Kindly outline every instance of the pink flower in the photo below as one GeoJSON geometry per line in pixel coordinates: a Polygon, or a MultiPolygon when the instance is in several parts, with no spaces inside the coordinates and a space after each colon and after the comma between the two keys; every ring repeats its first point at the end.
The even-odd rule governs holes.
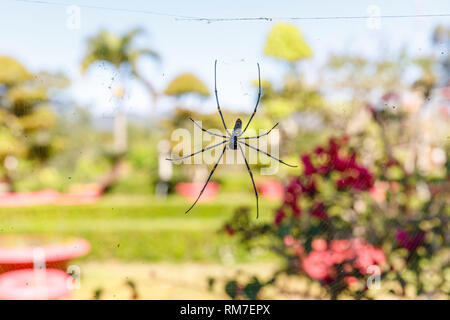
{"type": "MultiPolygon", "coordinates": [[[[302,259],[302,265],[303,269],[311,278],[320,280],[325,284],[333,282],[336,278],[338,270],[336,266],[344,263],[343,267],[343,271],[350,274],[354,269],[358,270],[361,275],[365,275],[367,271],[367,267],[371,265],[383,265],[386,260],[385,256],[381,249],[374,248],[372,245],[368,244],[363,240],[358,238],[352,239],[331,240],[327,247],[327,242],[323,239],[314,239],[312,243],[312,250],[309,255],[302,259]]],[[[352,275],[343,280],[348,284],[353,283],[358,279],[352,275]]]]}
{"type": "Polygon", "coordinates": [[[388,189],[389,189],[389,183],[384,181],[376,181],[369,191],[370,196],[377,202],[384,202],[386,198],[386,194],[388,189]]]}
{"type": "Polygon", "coordinates": [[[314,239],[311,244],[312,249],[316,251],[325,251],[327,248],[327,244],[326,240],[319,238],[315,239],[314,239]]]}
{"type": "Polygon", "coordinates": [[[356,277],[352,276],[346,276],[348,277],[344,277],[344,281],[349,285],[353,284],[358,282],[358,279],[356,277]]]}
{"type": "Polygon", "coordinates": [[[328,251],[312,251],[307,257],[303,259],[302,264],[303,270],[312,278],[318,280],[322,280],[327,277],[329,273],[328,271],[329,265],[327,262],[328,251]]]}
{"type": "Polygon", "coordinates": [[[295,242],[295,240],[293,236],[291,235],[286,235],[283,240],[285,246],[292,246],[295,242]]]}

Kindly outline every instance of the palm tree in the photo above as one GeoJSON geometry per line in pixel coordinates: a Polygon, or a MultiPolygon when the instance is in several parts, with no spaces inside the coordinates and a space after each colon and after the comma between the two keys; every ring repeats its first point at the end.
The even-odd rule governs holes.
{"type": "MultiPolygon", "coordinates": [[[[128,71],[131,75],[145,86],[152,97],[155,105],[158,95],[158,93],[152,83],[151,83],[142,76],[137,67],[137,63],[141,57],[147,56],[159,62],[159,56],[154,50],[147,48],[137,48],[134,42],[135,38],[144,31],[139,28],[135,28],[121,36],[112,33],[107,31],[103,30],[88,40],[88,47],[81,64],[82,73],[85,73],[90,66],[98,62],[104,61],[110,63],[119,72],[124,69],[128,71]]],[[[126,150],[127,146],[127,124],[125,112],[121,109],[115,114],[114,136],[115,154],[123,154],[126,150]]]]}
{"type": "MultiPolygon", "coordinates": [[[[137,48],[134,41],[139,34],[143,33],[143,29],[137,28],[129,31],[122,36],[103,30],[89,39],[87,49],[81,64],[81,70],[84,74],[90,66],[99,62],[106,62],[112,65],[118,73],[124,70],[127,70],[127,76],[131,75],[132,78],[136,79],[146,87],[153,99],[153,104],[156,104],[158,93],[154,86],[142,76],[138,69],[137,64],[140,58],[147,56],[159,62],[159,55],[153,50],[149,48],[137,48]]],[[[114,153],[110,154],[113,164],[112,170],[101,181],[104,190],[109,189],[115,182],[118,178],[122,162],[123,156],[127,148],[127,119],[124,111],[121,107],[115,115],[114,124],[114,153]]],[[[122,91],[116,95],[123,95],[123,87],[122,91]]]]}

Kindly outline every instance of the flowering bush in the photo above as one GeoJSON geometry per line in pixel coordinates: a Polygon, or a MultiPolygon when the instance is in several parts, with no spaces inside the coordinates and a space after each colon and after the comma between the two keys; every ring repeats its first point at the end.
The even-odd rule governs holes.
{"type": "MultiPolygon", "coordinates": [[[[250,246],[264,248],[277,254],[283,259],[284,265],[266,283],[255,277],[247,284],[239,283],[234,279],[227,284],[227,293],[234,298],[258,298],[264,286],[276,286],[278,277],[283,275],[308,277],[312,281],[317,281],[328,292],[328,296],[333,299],[346,296],[372,298],[389,294],[416,296],[425,292],[439,296],[445,293],[449,285],[448,269],[444,270],[448,255],[444,245],[448,224],[436,225],[435,217],[443,217],[446,200],[439,197],[431,198],[426,201],[408,201],[407,197],[413,197],[416,191],[410,189],[417,184],[418,177],[406,174],[396,160],[390,158],[381,165],[375,163],[373,171],[363,163],[350,145],[348,137],[330,140],[327,145],[318,147],[311,152],[300,155],[304,171],[298,176],[292,177],[286,185],[283,202],[275,212],[272,222],[251,222],[247,210],[239,210],[225,226],[225,231],[231,236],[240,237],[242,242],[250,246]],[[440,275],[431,287],[428,281],[432,268],[440,275]],[[395,167],[396,177],[389,176],[395,167]],[[254,291],[247,290],[250,283],[254,291]],[[418,212],[416,218],[411,212],[418,212]]],[[[422,176],[421,183],[428,186],[422,176]]]]}
{"type": "MultiPolygon", "coordinates": [[[[351,239],[333,240],[328,242],[323,239],[315,239],[312,243],[312,251],[306,256],[299,253],[302,263],[303,270],[312,278],[320,281],[325,284],[334,283],[340,277],[348,284],[354,283],[357,279],[356,276],[365,275],[369,267],[374,265],[379,266],[385,264],[385,256],[382,250],[378,249],[358,238],[351,239]]],[[[285,238],[285,244],[290,240],[285,238]]]]}

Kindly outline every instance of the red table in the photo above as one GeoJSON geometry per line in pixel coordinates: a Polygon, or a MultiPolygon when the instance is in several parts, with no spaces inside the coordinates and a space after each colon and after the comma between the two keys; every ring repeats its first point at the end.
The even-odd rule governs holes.
{"type": "Polygon", "coordinates": [[[51,269],[42,270],[26,269],[7,272],[0,275],[0,300],[51,300],[68,298],[71,290],[70,289],[71,276],[61,270],[51,269]]]}
{"type": "MultiPolygon", "coordinates": [[[[204,185],[204,182],[196,183],[180,182],[175,185],[175,192],[181,195],[190,201],[194,201],[198,196],[200,192],[204,185]]],[[[200,197],[199,202],[206,202],[212,200],[216,196],[219,191],[220,185],[216,182],[209,182],[203,193],[201,199],[200,197]]]]}
{"type": "Polygon", "coordinates": [[[33,268],[36,249],[39,249],[43,254],[46,266],[46,268],[53,268],[65,271],[69,260],[82,256],[88,253],[90,249],[90,245],[86,240],[78,238],[59,237],[46,235],[18,234],[9,234],[0,236],[0,274],[9,271],[28,268],[33,268]]]}

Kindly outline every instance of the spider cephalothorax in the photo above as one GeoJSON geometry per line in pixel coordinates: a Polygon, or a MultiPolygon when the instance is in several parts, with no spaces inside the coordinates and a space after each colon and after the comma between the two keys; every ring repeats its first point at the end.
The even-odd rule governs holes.
{"type": "Polygon", "coordinates": [[[281,163],[291,167],[296,167],[296,166],[288,164],[281,160],[274,157],[268,153],[250,145],[245,141],[249,139],[258,139],[269,134],[278,124],[278,123],[271,129],[268,132],[258,136],[248,137],[241,137],[247,129],[257,110],[261,95],[261,91],[260,68],[258,63],[258,92],[257,101],[252,114],[244,129],[242,131],[242,121],[238,118],[236,121],[232,132],[230,133],[225,123],[221,110],[218,98],[216,77],[217,59],[215,62],[214,74],[215,88],[215,95],[219,114],[227,135],[222,135],[211,132],[203,128],[196,122],[190,118],[191,121],[203,131],[215,136],[221,137],[225,140],[217,144],[213,145],[191,154],[180,158],[168,159],[167,160],[173,161],[185,159],[195,155],[222,145],[224,146],[219,158],[211,171],[197,199],[186,212],[187,213],[193,208],[200,198],[203,193],[228,146],[231,150],[240,150],[251,178],[256,198],[257,212],[257,217],[259,216],[258,195],[253,177],[253,175],[242,148],[242,144],[252,149],[262,153],[280,162],[281,163]]]}
{"type": "Polygon", "coordinates": [[[238,118],[235,123],[235,125],[232,133],[231,134],[230,141],[229,145],[230,149],[235,150],[238,148],[238,137],[240,136],[241,132],[242,125],[242,121],[238,118]]]}

